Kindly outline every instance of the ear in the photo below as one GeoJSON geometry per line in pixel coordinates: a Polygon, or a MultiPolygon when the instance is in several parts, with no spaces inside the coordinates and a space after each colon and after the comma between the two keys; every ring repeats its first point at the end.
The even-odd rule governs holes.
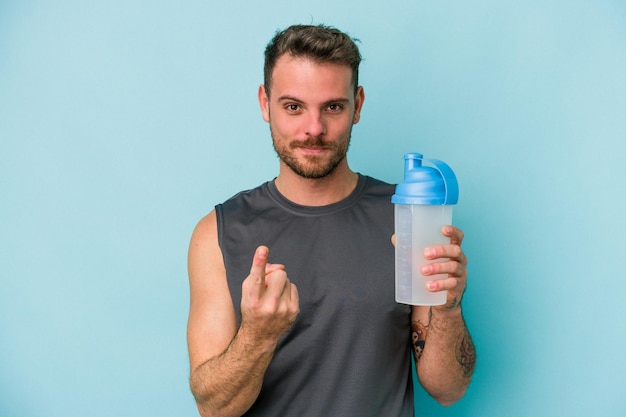
{"type": "Polygon", "coordinates": [[[262,114],[263,119],[268,123],[270,119],[269,114],[269,98],[266,92],[265,87],[264,85],[260,85],[258,91],[258,99],[262,114]]]}
{"type": "Polygon", "coordinates": [[[353,120],[353,124],[357,124],[359,122],[360,118],[360,113],[365,99],[364,90],[362,86],[358,86],[355,98],[355,108],[353,120]]]}

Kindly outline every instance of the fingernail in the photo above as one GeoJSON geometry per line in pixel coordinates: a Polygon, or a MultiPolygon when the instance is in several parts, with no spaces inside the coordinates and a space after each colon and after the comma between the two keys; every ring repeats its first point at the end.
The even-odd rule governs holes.
{"type": "Polygon", "coordinates": [[[429,259],[435,256],[435,252],[434,249],[430,248],[428,248],[424,250],[424,256],[428,259],[429,259]]]}
{"type": "Polygon", "coordinates": [[[432,271],[432,266],[430,265],[426,265],[421,268],[421,270],[423,275],[430,275],[432,271]]]}
{"type": "Polygon", "coordinates": [[[427,288],[430,290],[435,290],[437,286],[436,282],[434,281],[429,281],[427,284],[427,288]]]}
{"type": "Polygon", "coordinates": [[[266,256],[267,254],[267,248],[263,247],[262,247],[258,249],[257,254],[260,256],[266,256]]]}

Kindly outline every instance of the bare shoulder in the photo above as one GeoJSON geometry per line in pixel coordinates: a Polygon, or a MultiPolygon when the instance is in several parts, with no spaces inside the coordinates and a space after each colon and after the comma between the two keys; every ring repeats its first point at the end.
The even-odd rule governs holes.
{"type": "Polygon", "coordinates": [[[223,269],[223,262],[218,262],[217,266],[215,261],[221,260],[221,251],[219,247],[216,216],[215,209],[206,216],[199,221],[194,230],[191,238],[188,256],[188,265],[190,278],[193,285],[193,278],[204,268],[223,269]]]}
{"type": "Polygon", "coordinates": [[[218,241],[216,215],[213,211],[199,221],[195,228],[190,241],[188,257],[188,266],[190,293],[190,305],[187,332],[187,337],[190,359],[190,364],[192,370],[210,358],[221,353],[226,349],[236,332],[236,320],[232,301],[226,279],[226,274],[221,251],[218,241]]]}

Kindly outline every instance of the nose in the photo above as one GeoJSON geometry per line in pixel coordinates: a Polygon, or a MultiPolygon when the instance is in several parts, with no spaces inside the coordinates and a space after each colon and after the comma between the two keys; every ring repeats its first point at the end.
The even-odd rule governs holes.
{"type": "Polygon", "coordinates": [[[308,115],[305,128],[307,136],[314,137],[318,137],[326,133],[326,129],[325,122],[320,112],[313,111],[308,113],[308,115]]]}

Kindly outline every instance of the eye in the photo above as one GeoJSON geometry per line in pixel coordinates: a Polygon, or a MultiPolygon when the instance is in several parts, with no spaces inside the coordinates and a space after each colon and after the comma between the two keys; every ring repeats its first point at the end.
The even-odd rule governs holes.
{"type": "Polygon", "coordinates": [[[285,109],[289,112],[294,113],[300,111],[300,107],[299,105],[294,103],[290,103],[290,104],[285,105],[285,109]]]}
{"type": "Polygon", "coordinates": [[[327,110],[332,113],[337,113],[342,111],[343,109],[343,105],[336,103],[332,103],[327,106],[327,110]]]}

